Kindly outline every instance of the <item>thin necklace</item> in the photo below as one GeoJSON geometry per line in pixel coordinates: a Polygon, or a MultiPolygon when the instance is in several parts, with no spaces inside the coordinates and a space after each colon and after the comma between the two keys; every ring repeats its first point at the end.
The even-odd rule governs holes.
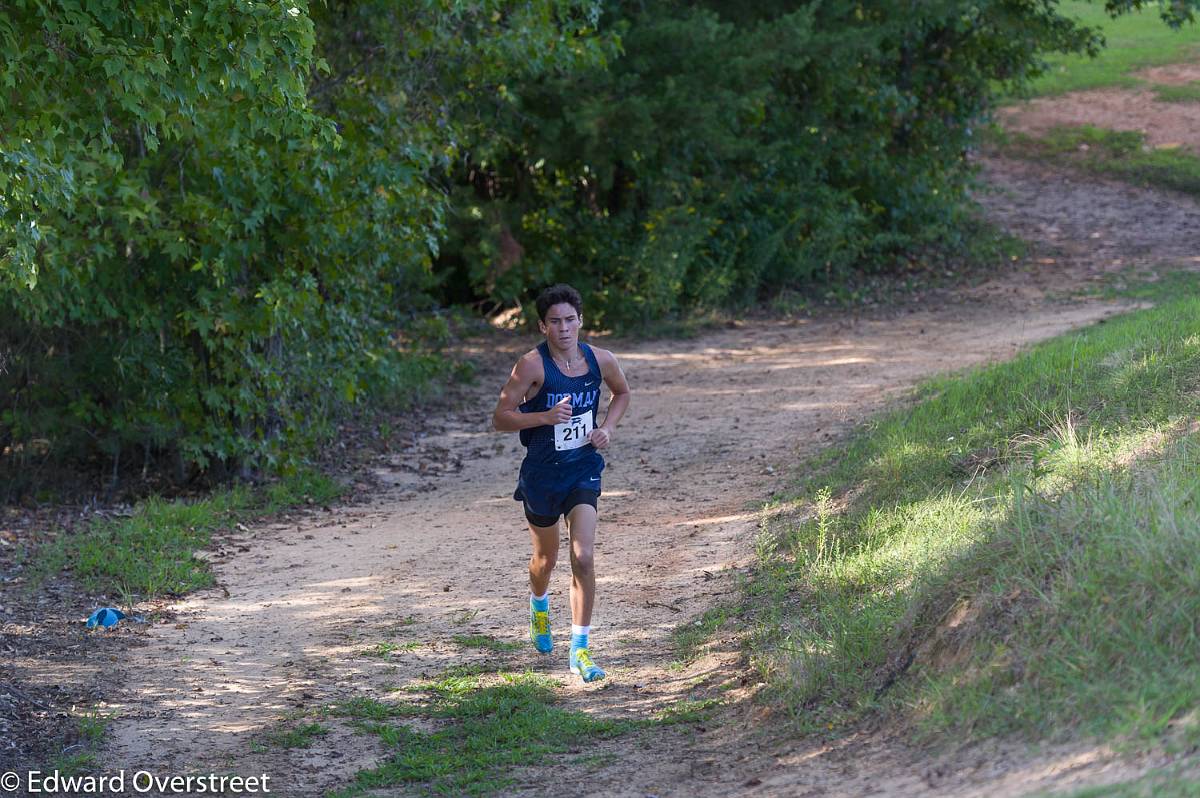
{"type": "MultiPolygon", "coordinates": [[[[565,360],[564,373],[571,370],[573,361],[573,358],[565,360]]],[[[558,363],[557,359],[555,362],[558,363]]]]}

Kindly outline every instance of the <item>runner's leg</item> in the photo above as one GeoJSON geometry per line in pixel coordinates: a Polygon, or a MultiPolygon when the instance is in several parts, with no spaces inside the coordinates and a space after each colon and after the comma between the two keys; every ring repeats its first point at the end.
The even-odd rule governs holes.
{"type": "Polygon", "coordinates": [[[571,549],[572,579],[571,599],[573,624],[569,663],[570,669],[586,682],[598,681],[605,678],[605,671],[592,661],[589,649],[589,636],[595,589],[594,560],[593,554],[597,522],[597,510],[588,504],[578,504],[568,514],[571,549]]]}
{"type": "Polygon", "coordinates": [[[572,582],[570,599],[572,611],[572,624],[580,626],[589,626],[595,598],[594,546],[597,524],[597,509],[587,504],[578,504],[570,510],[567,516],[571,550],[572,582]]]}
{"type": "Polygon", "coordinates": [[[533,549],[529,564],[530,598],[530,638],[536,649],[542,653],[549,653],[552,649],[552,638],[550,627],[548,590],[551,573],[556,562],[559,548],[559,527],[556,519],[553,525],[542,527],[530,522],[529,526],[533,545],[533,549]]]}
{"type": "Polygon", "coordinates": [[[532,553],[529,563],[529,578],[531,594],[541,596],[547,592],[552,571],[556,564],[559,550],[559,527],[557,521],[553,526],[540,527],[529,524],[532,541],[532,553]]]}

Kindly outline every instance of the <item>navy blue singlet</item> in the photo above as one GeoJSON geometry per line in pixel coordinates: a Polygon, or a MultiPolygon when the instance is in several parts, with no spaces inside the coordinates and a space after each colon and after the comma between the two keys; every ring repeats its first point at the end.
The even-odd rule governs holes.
{"type": "MultiPolygon", "coordinates": [[[[604,467],[604,459],[589,442],[573,448],[562,448],[579,442],[571,436],[579,435],[579,429],[563,430],[559,436],[566,439],[556,442],[555,428],[548,424],[519,431],[520,441],[527,448],[514,498],[525,502],[528,509],[535,514],[548,516],[560,513],[558,505],[572,490],[581,488],[601,492],[600,473],[604,467]]],[[[541,412],[549,409],[570,394],[573,416],[590,415],[590,429],[597,427],[602,380],[599,366],[591,347],[581,342],[579,346],[589,367],[587,373],[577,377],[564,376],[550,355],[547,343],[543,342],[537,347],[543,362],[544,378],[538,393],[517,408],[523,413],[541,412]]]]}

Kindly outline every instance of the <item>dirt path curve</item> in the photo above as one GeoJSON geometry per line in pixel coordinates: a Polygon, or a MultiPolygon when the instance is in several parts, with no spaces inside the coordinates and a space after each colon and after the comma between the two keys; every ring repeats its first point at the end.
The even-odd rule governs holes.
{"type": "MultiPolygon", "coordinates": [[[[305,751],[260,745],[263,732],[291,713],[358,695],[386,698],[388,688],[484,655],[453,642],[456,635],[489,634],[509,643],[524,641],[527,541],[518,504],[510,499],[520,454],[516,436],[490,432],[489,412],[510,364],[533,340],[508,338],[475,353],[482,362],[479,384],[427,411],[428,423],[406,448],[377,465],[382,487],[369,505],[322,511],[300,522],[247,530],[214,565],[220,587],[181,601],[176,622],[154,627],[145,646],[130,652],[106,763],[161,772],[269,773],[280,795],[318,796],[383,755],[375,740],[338,728],[305,751]],[[367,653],[379,643],[410,644],[387,660],[367,653]]],[[[759,503],[783,482],[792,464],[928,375],[1009,356],[1019,347],[1119,311],[1113,303],[1050,301],[1042,295],[1093,264],[1062,261],[1054,271],[1034,262],[951,304],[841,320],[753,322],[685,341],[608,341],[626,368],[635,399],[608,455],[597,557],[599,604],[594,623],[594,650],[611,675],[601,688],[580,686],[565,671],[564,653],[541,659],[527,649],[506,656],[508,668],[534,668],[564,677],[563,699],[572,709],[642,717],[677,700],[703,681],[734,676],[730,656],[715,655],[683,671],[671,670],[670,632],[733,589],[732,568],[749,561],[759,503]]],[[[880,737],[834,747],[779,743],[766,752],[741,745],[759,719],[748,704],[718,730],[665,730],[651,741],[609,743],[617,761],[591,769],[583,795],[728,794],[740,786],[755,795],[860,795],[868,784],[889,794],[995,794],[1058,783],[1075,758],[1090,756],[1087,774],[1103,774],[1112,757],[1075,750],[1015,763],[975,752],[982,764],[921,765],[880,737]],[[869,775],[855,764],[862,751],[874,751],[869,775]]],[[[1166,215],[1170,236],[1155,239],[1138,259],[1200,251],[1200,209],[1123,187],[1095,183],[1088,191],[1098,202],[1071,205],[1059,226],[1062,250],[1093,245],[1095,231],[1166,215]]],[[[1010,164],[994,164],[991,178],[1006,189],[985,201],[1005,210],[1016,229],[1042,224],[1049,183],[1010,164]]],[[[565,628],[567,571],[561,566],[552,583],[552,615],[559,631],[565,628]]],[[[557,791],[534,773],[522,790],[532,795],[557,791]]]]}

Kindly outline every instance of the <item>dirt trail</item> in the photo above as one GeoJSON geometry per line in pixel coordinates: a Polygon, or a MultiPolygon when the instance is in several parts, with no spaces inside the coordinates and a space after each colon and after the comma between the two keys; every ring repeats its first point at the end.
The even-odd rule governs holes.
{"type": "MultiPolygon", "coordinates": [[[[256,530],[248,552],[215,565],[222,590],[195,595],[179,605],[176,625],[159,627],[130,670],[123,719],[115,728],[111,761],[168,771],[185,762],[195,767],[257,772],[304,771],[304,788],[290,787],[287,795],[318,794],[376,755],[369,738],[328,740],[282,769],[278,752],[254,753],[253,735],[288,712],[362,694],[384,698],[387,688],[477,657],[451,642],[452,636],[485,632],[506,641],[523,641],[527,533],[511,493],[519,458],[517,441],[488,430],[490,408],[505,373],[501,365],[470,392],[470,410],[436,414],[418,442],[378,470],[388,487],[371,506],[334,511],[327,522],[256,530]],[[377,642],[418,641],[422,645],[387,662],[364,655],[377,642]],[[426,463],[426,476],[407,469],[426,463]]],[[[1111,314],[1115,308],[1096,304],[1003,309],[982,304],[844,324],[831,321],[752,324],[685,342],[613,343],[635,391],[635,402],[607,458],[597,559],[599,600],[593,646],[611,677],[600,691],[567,681],[568,702],[601,712],[646,714],[682,696],[695,673],[671,673],[671,629],[731,589],[730,568],[748,558],[757,524],[753,507],[781,481],[778,472],[919,379],[933,373],[1011,355],[1016,347],[1111,314]]],[[[517,656],[512,665],[562,674],[564,657],[517,656]]],[[[567,624],[565,568],[552,585],[555,620],[560,630],[567,624]]],[[[527,340],[490,362],[511,362],[527,340]]]]}
{"type": "MultiPolygon", "coordinates": [[[[508,668],[544,671],[564,678],[563,701],[571,708],[615,716],[644,716],[687,695],[698,684],[738,676],[735,654],[714,654],[681,673],[671,669],[670,632],[733,589],[733,570],[751,557],[758,503],[784,483],[793,464],[930,374],[1011,356],[1018,347],[1119,312],[1119,304],[1047,299],[1100,272],[1132,264],[1181,263],[1200,250],[1200,209],[1193,203],[1109,183],[1086,183],[998,161],[988,165],[989,180],[1000,189],[983,200],[1018,233],[1045,243],[1026,264],[949,304],[838,320],[753,322],[685,341],[601,341],[619,355],[634,391],[633,404],[608,453],[597,557],[599,599],[592,647],[611,677],[598,688],[569,679],[561,649],[547,660],[526,649],[504,657],[508,668]]],[[[510,643],[525,640],[527,533],[511,493],[520,456],[516,436],[490,432],[489,413],[512,360],[535,341],[504,338],[476,345],[482,379],[441,406],[427,408],[427,425],[404,449],[378,463],[379,490],[369,505],[320,511],[302,521],[250,530],[224,546],[214,565],[220,587],[181,601],[176,621],[152,628],[146,645],[128,653],[106,763],[158,772],[269,773],[280,795],[317,796],[383,756],[376,741],[338,727],[305,751],[258,745],[263,732],[290,714],[359,695],[386,699],[388,688],[485,656],[454,643],[455,635],[488,634],[510,643]],[[378,643],[412,644],[388,659],[368,655],[378,643]]],[[[719,727],[606,742],[615,762],[590,769],[583,794],[608,795],[916,795],[1001,795],[1127,776],[1155,762],[1126,763],[1105,750],[1079,747],[1031,752],[997,746],[974,748],[940,761],[877,732],[830,745],[759,740],[764,720],[748,702],[731,711],[719,727]]],[[[565,556],[552,584],[552,617],[560,632],[568,624],[565,556]]],[[[572,767],[558,767],[552,784],[532,772],[522,793],[549,794],[574,777],[572,767]]]]}

